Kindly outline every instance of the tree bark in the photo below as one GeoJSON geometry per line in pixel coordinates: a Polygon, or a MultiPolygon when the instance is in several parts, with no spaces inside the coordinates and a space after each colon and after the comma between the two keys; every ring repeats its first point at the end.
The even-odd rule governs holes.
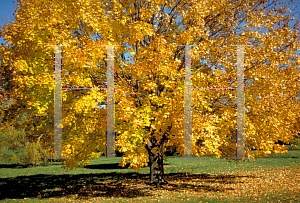
{"type": "MultiPolygon", "coordinates": [[[[150,171],[150,181],[146,184],[153,185],[161,185],[168,184],[168,183],[165,179],[164,175],[163,158],[163,150],[164,144],[166,144],[168,140],[167,135],[167,131],[163,136],[159,143],[157,144],[156,145],[157,141],[153,135],[151,136],[151,140],[147,142],[146,147],[147,150],[149,155],[150,171]],[[158,146],[158,150],[156,152],[152,149],[158,146]]],[[[168,129],[168,131],[170,131],[172,124],[168,129]]]]}
{"type": "Polygon", "coordinates": [[[167,182],[164,177],[163,158],[163,151],[162,153],[163,146],[164,144],[162,143],[160,144],[158,152],[151,152],[151,150],[154,146],[152,145],[150,141],[149,140],[146,146],[147,149],[149,154],[150,170],[150,181],[147,183],[150,185],[158,185],[167,184],[167,182]]]}

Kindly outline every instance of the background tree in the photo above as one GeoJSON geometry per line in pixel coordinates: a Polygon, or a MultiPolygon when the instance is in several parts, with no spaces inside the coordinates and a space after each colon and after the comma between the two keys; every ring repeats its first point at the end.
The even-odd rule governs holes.
{"type": "MultiPolygon", "coordinates": [[[[200,46],[192,50],[193,72],[192,87],[221,87],[236,86],[236,49],[233,45],[247,44],[251,43],[254,47],[245,47],[246,108],[250,110],[246,114],[246,156],[257,157],[287,152],[288,147],[274,144],[280,139],[288,143],[299,131],[299,100],[295,99],[299,86],[299,55],[297,51],[299,44],[298,18],[292,29],[288,23],[299,14],[295,11],[291,12],[285,7],[293,1],[288,1],[278,9],[275,5],[283,1],[220,0],[212,1],[172,0],[164,1],[132,1],[128,0],[112,1],[51,1],[45,0],[41,3],[20,0],[16,15],[16,21],[2,29],[2,34],[8,43],[16,46],[11,52],[6,45],[4,61],[9,57],[15,72],[15,81],[18,86],[11,94],[15,101],[20,98],[25,106],[18,114],[23,111],[32,115],[26,126],[36,123],[35,129],[25,129],[33,139],[37,139],[42,131],[48,136],[42,138],[49,152],[53,151],[53,91],[54,87],[53,72],[53,47],[46,47],[47,44],[68,44],[72,46],[63,48],[63,86],[106,86],[106,47],[101,45],[114,44],[127,46],[115,48],[115,103],[116,131],[120,134],[115,146],[125,154],[120,164],[124,166],[130,160],[130,166],[138,170],[150,161],[150,183],[166,183],[163,174],[163,146],[177,146],[180,156],[184,151],[183,128],[184,80],[184,48],[176,45],[196,44],[200,46]],[[34,116],[45,112],[45,117],[37,124],[34,116]],[[132,63],[125,59],[125,52],[133,54],[132,63]],[[254,153],[250,148],[257,149],[254,153]]],[[[235,92],[217,90],[215,91],[193,91],[193,156],[216,156],[220,159],[236,155],[235,147],[236,99],[235,92]]],[[[95,103],[105,104],[105,93],[94,91],[83,92],[63,92],[63,104],[68,106],[63,108],[63,139],[68,141],[63,143],[64,153],[72,159],[65,161],[65,168],[71,168],[87,164],[89,157],[96,156],[95,151],[101,149],[104,153],[105,109],[98,109],[95,103]]],[[[12,124],[14,118],[10,109],[6,111],[12,124]]]]}
{"type": "MultiPolygon", "coordinates": [[[[8,126],[10,127],[4,129],[0,131],[0,145],[1,143],[0,153],[1,159],[8,163],[15,164],[20,164],[24,166],[34,165],[32,166],[40,165],[41,163],[45,165],[47,161],[46,158],[46,150],[41,146],[40,140],[43,136],[43,134],[38,138],[37,142],[32,142],[26,135],[24,129],[18,130],[12,126],[8,126]]],[[[20,117],[17,122],[24,122],[26,119],[26,113],[20,117]]]]}

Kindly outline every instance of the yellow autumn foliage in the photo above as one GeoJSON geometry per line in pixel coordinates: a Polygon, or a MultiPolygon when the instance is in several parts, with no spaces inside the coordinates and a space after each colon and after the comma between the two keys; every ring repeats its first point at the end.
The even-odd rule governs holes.
{"type": "MultiPolygon", "coordinates": [[[[267,6],[269,1],[233,1],[217,0],[199,1],[195,0],[169,1],[154,0],[146,2],[138,2],[125,0],[105,2],[84,0],[74,1],[44,0],[42,4],[34,0],[20,0],[16,14],[16,21],[4,26],[0,33],[7,43],[16,47],[1,46],[1,62],[13,68],[15,88],[8,90],[15,106],[21,103],[26,107],[19,106],[17,110],[11,107],[7,112],[16,117],[7,120],[6,125],[13,124],[17,115],[27,112],[33,116],[19,128],[39,123],[34,129],[27,129],[28,136],[38,137],[41,132],[47,134],[42,138],[49,152],[53,151],[54,88],[53,67],[53,59],[54,47],[46,45],[62,44],[69,45],[62,48],[63,63],[62,72],[62,87],[106,87],[106,77],[107,51],[105,45],[125,45],[115,47],[115,118],[117,137],[116,148],[125,153],[121,163],[123,167],[128,161],[137,170],[147,165],[148,154],[144,148],[145,142],[153,135],[159,140],[170,125],[168,146],[177,146],[181,156],[184,152],[184,78],[184,47],[176,45],[199,45],[192,48],[191,54],[192,66],[192,87],[237,87],[236,54],[236,47],[231,45],[253,45],[245,47],[245,108],[250,109],[245,112],[246,156],[256,157],[286,152],[286,147],[274,144],[277,140],[291,141],[300,131],[299,127],[300,109],[299,102],[296,98],[300,89],[299,78],[299,30],[291,28],[287,23],[291,16],[284,15],[271,6],[267,6]],[[131,63],[123,57],[125,52],[133,54],[131,63]],[[44,117],[37,119],[35,115],[45,113],[44,117]],[[250,151],[251,146],[258,151],[250,151]]],[[[105,105],[106,92],[96,90],[62,91],[63,111],[63,145],[64,155],[72,158],[65,161],[65,168],[84,166],[91,157],[95,157],[105,151],[106,110],[98,107],[95,102],[105,105]]],[[[192,90],[193,128],[193,155],[204,156],[209,152],[220,158],[235,156],[236,102],[236,90],[192,90]],[[198,144],[202,139],[204,144],[198,144]]]]}

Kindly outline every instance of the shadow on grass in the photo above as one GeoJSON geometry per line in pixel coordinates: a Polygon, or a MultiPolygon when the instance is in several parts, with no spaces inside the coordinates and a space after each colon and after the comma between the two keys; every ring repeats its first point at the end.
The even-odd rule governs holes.
{"type": "MultiPolygon", "coordinates": [[[[84,167],[84,168],[93,169],[125,169],[129,168],[130,164],[131,163],[128,163],[124,166],[126,167],[119,166],[119,163],[115,163],[111,164],[100,164],[94,165],[90,164],[84,167]]],[[[150,164],[150,162],[148,162],[148,166],[141,167],[143,168],[148,167],[150,164]]],[[[164,166],[168,166],[170,164],[163,164],[164,166]]]]}
{"type": "Polygon", "coordinates": [[[272,158],[276,158],[280,159],[284,158],[285,159],[300,159],[300,157],[298,156],[282,156],[276,155],[278,156],[275,155],[273,156],[267,156],[263,158],[265,159],[272,158]]]}
{"type": "MultiPolygon", "coordinates": [[[[117,166],[120,164],[118,163],[114,163],[110,164],[102,164],[94,165],[90,164],[84,167],[84,168],[91,169],[128,169],[130,165],[130,163],[128,163],[124,166],[126,167],[117,166]]],[[[0,164],[0,168],[8,168],[15,169],[26,168],[30,168],[34,166],[31,164],[26,165],[16,164],[0,164]]],[[[45,166],[60,165],[62,164],[58,162],[56,163],[51,162],[53,163],[49,164],[49,163],[45,166]]],[[[150,165],[150,162],[148,162],[148,166],[145,166],[142,168],[147,167],[150,165]]],[[[43,167],[46,165],[42,165],[40,166],[36,166],[39,167],[43,167]]],[[[164,164],[164,166],[169,166],[169,164],[164,164]]]]}
{"type": "MultiPolygon", "coordinates": [[[[77,194],[77,199],[85,199],[95,197],[121,197],[130,198],[152,196],[151,191],[156,189],[158,187],[162,187],[167,190],[172,191],[192,190],[196,192],[201,190],[201,192],[210,191],[217,192],[226,191],[220,187],[216,187],[206,183],[214,183],[231,184],[235,182],[237,178],[244,177],[250,177],[252,176],[224,175],[198,174],[178,173],[172,173],[166,174],[166,179],[169,183],[167,185],[159,186],[150,186],[146,184],[149,180],[149,175],[136,173],[119,173],[115,172],[111,173],[87,174],[82,174],[46,175],[40,174],[28,176],[20,176],[12,178],[0,178],[0,200],[5,199],[11,199],[38,198],[42,199],[47,198],[54,198],[69,197],[77,194]],[[196,186],[187,182],[200,183],[196,186]],[[179,184],[175,182],[182,182],[179,184]]],[[[113,168],[114,164],[103,164],[104,166],[99,166],[99,168],[113,168]]],[[[229,188],[228,190],[236,190],[233,188],[229,188]]]]}
{"type": "MultiPolygon", "coordinates": [[[[0,168],[7,168],[16,169],[25,168],[29,168],[34,167],[33,164],[22,165],[20,164],[12,164],[6,163],[8,164],[0,164],[0,168]]],[[[52,162],[53,163],[49,163],[45,165],[43,164],[34,166],[37,167],[42,167],[56,165],[61,165],[61,163],[57,162],[58,163],[52,162]]]]}

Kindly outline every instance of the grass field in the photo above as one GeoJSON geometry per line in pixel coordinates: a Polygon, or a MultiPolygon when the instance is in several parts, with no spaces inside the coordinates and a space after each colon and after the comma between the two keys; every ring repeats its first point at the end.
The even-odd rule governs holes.
{"type": "Polygon", "coordinates": [[[121,159],[113,159],[109,160],[103,159],[91,160],[89,165],[83,168],[66,171],[59,162],[53,162],[48,164],[48,166],[25,168],[15,165],[9,165],[2,162],[0,165],[0,202],[165,202],[286,202],[300,202],[300,144],[298,144],[299,149],[292,149],[286,154],[279,154],[272,157],[258,158],[256,162],[250,161],[235,163],[231,163],[223,159],[203,157],[199,159],[180,159],[173,157],[168,157],[164,168],[168,185],[153,188],[145,184],[149,178],[149,167],[143,167],[139,174],[133,169],[119,167],[118,164],[121,159]]]}

